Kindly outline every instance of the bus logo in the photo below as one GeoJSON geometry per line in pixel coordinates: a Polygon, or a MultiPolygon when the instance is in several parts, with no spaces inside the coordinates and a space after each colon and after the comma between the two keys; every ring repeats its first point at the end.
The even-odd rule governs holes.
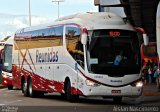
{"type": "Polygon", "coordinates": [[[50,50],[49,48],[47,52],[41,52],[38,50],[36,50],[36,62],[39,63],[53,62],[58,62],[58,51],[54,52],[56,51],[53,51],[53,49],[50,50]]]}
{"type": "Polygon", "coordinates": [[[109,80],[112,82],[122,82],[122,80],[109,80]]]}

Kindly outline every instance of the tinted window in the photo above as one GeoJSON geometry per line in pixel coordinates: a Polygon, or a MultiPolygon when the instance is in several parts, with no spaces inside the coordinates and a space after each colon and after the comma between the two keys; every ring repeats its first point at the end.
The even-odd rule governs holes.
{"type": "Polygon", "coordinates": [[[55,29],[55,35],[58,37],[62,37],[63,35],[63,27],[61,26],[53,28],[55,29]]]}
{"type": "Polygon", "coordinates": [[[16,43],[19,47],[19,48],[23,49],[24,48],[25,50],[26,46],[28,48],[38,48],[47,47],[58,46],[62,46],[63,44],[63,26],[59,26],[51,28],[37,30],[29,32],[25,32],[25,34],[31,34],[32,36],[31,40],[30,38],[26,39],[24,38],[24,34],[20,34],[22,35],[21,40],[20,37],[16,38],[16,43]]]}
{"type": "Polygon", "coordinates": [[[3,70],[7,72],[11,72],[12,68],[12,45],[5,45],[4,50],[4,63],[3,64],[6,64],[7,62],[8,66],[5,66],[3,65],[3,70]]]}
{"type": "Polygon", "coordinates": [[[28,32],[33,36],[31,37],[37,37],[39,33],[39,31],[37,30],[35,31],[28,32]]]}
{"type": "Polygon", "coordinates": [[[97,30],[93,32],[93,33],[90,44],[88,49],[90,52],[90,60],[88,60],[90,64],[89,66],[92,72],[99,74],[107,74],[113,76],[122,76],[128,74],[135,74],[140,72],[140,67],[141,61],[139,47],[139,43],[138,38],[135,32],[130,31],[116,30],[97,30]]]}
{"type": "Polygon", "coordinates": [[[81,40],[80,36],[81,34],[81,30],[79,28],[75,27],[67,27],[66,30],[66,41],[67,49],[71,55],[77,62],[77,63],[83,67],[84,67],[84,62],[83,49],[83,45],[81,44],[81,40]]]}

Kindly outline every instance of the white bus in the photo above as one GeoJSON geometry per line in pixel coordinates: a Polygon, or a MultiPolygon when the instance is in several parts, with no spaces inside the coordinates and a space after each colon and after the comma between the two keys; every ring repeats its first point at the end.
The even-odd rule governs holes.
{"type": "Polygon", "coordinates": [[[33,97],[39,94],[43,95],[45,91],[46,92],[56,92],[61,93],[62,96],[66,96],[67,100],[72,101],[76,99],[80,96],[93,96],[112,97],[116,101],[121,101],[123,97],[136,97],[142,95],[142,84],[140,72],[141,66],[140,45],[138,37],[136,32],[132,26],[126,22],[120,17],[116,15],[111,13],[104,12],[102,13],[95,13],[77,14],[70,16],[58,19],[54,23],[32,27],[25,28],[20,30],[16,32],[14,40],[13,61],[12,71],[13,75],[13,85],[21,89],[25,96],[29,96],[33,97]],[[118,56],[120,52],[122,56],[118,56]]]}
{"type": "MultiPolygon", "coordinates": [[[[157,10],[156,24],[156,36],[157,46],[158,60],[158,65],[160,70],[160,2],[159,2],[157,10]]],[[[158,89],[160,92],[160,75],[158,75],[157,82],[158,89]]]]}

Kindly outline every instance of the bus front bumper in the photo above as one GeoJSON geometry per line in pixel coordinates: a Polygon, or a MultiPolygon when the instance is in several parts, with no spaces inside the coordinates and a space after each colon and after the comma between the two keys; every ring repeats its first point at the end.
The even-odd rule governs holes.
{"type": "Polygon", "coordinates": [[[8,76],[4,74],[2,74],[2,85],[7,86],[12,86],[13,85],[12,82],[12,77],[8,76]]]}
{"type": "Polygon", "coordinates": [[[85,88],[83,92],[84,96],[100,96],[104,97],[102,96],[106,97],[104,96],[109,97],[120,96],[124,97],[122,96],[127,97],[137,97],[142,95],[143,87],[135,87],[131,85],[129,85],[121,87],[110,87],[102,85],[101,85],[97,87],[85,86],[85,88]]]}

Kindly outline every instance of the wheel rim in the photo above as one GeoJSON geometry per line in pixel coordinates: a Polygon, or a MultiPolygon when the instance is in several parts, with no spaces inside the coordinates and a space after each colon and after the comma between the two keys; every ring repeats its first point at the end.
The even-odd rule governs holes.
{"type": "Polygon", "coordinates": [[[31,97],[32,94],[32,82],[30,80],[29,85],[29,93],[31,97]]]}
{"type": "Polygon", "coordinates": [[[24,82],[23,85],[23,91],[25,92],[27,89],[27,83],[24,82]]]}

